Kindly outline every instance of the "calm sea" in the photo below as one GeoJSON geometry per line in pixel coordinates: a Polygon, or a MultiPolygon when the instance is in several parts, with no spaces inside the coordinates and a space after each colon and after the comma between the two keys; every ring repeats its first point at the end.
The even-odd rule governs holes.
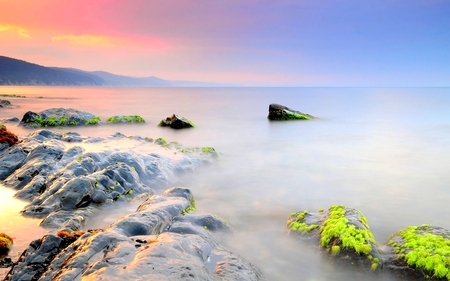
{"type": "MultiPolygon", "coordinates": [[[[227,220],[236,230],[236,234],[221,241],[227,248],[243,256],[261,269],[270,280],[369,280],[348,269],[336,268],[318,253],[318,246],[286,236],[285,224],[290,213],[302,210],[316,211],[337,204],[357,208],[366,216],[375,238],[382,244],[395,232],[410,225],[431,224],[450,229],[448,217],[450,210],[450,88],[81,88],[59,87],[0,87],[0,94],[24,95],[28,98],[4,98],[21,107],[13,109],[0,109],[0,118],[21,117],[29,110],[38,112],[51,107],[71,107],[97,114],[104,120],[113,115],[124,114],[139,114],[146,120],[146,125],[109,125],[70,129],[89,136],[108,136],[116,132],[177,141],[186,146],[212,146],[222,154],[216,162],[182,178],[182,185],[191,189],[196,197],[199,212],[214,213],[227,220]],[[278,103],[321,118],[313,121],[270,122],[267,117],[269,103],[278,103]],[[193,121],[198,128],[180,131],[157,127],[158,121],[174,113],[179,114],[193,121]]],[[[0,204],[1,218],[0,231],[12,233],[25,242],[32,239],[23,235],[24,230],[35,229],[37,221],[17,218],[6,204],[0,204]]],[[[104,227],[115,218],[133,210],[136,206],[127,206],[110,215],[111,210],[90,221],[87,226],[104,227]]],[[[17,212],[24,203],[12,200],[13,191],[1,187],[3,200],[16,203],[17,212]]],[[[9,125],[10,130],[19,135],[27,134],[31,131],[9,125]]]]}

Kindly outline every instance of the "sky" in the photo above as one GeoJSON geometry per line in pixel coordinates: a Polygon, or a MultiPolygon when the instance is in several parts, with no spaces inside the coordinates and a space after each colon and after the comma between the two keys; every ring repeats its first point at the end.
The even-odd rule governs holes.
{"type": "Polygon", "coordinates": [[[387,86],[436,87],[450,86],[450,0],[379,0],[375,1],[341,0],[157,0],[0,0],[0,55],[11,57],[46,66],[71,67],[89,71],[102,70],[116,74],[138,77],[155,76],[164,79],[224,83],[246,86],[290,86],[323,87],[346,86],[383,87],[387,86]]]}

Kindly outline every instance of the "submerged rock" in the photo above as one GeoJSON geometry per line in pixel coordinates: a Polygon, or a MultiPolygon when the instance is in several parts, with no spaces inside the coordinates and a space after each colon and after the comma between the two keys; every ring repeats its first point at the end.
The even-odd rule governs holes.
{"type": "Polygon", "coordinates": [[[115,115],[117,116],[112,116],[107,119],[107,122],[110,123],[144,123],[145,121],[141,116],[137,115],[115,115]]]}
{"type": "Polygon", "coordinates": [[[39,240],[33,241],[4,280],[53,280],[68,281],[85,279],[94,280],[253,280],[265,280],[260,270],[241,257],[232,253],[216,242],[215,235],[224,231],[230,231],[231,227],[222,220],[214,217],[191,214],[187,211],[195,208],[193,196],[187,188],[170,188],[161,195],[152,196],[140,206],[136,212],[122,218],[103,230],[91,230],[74,241],[69,240],[74,235],[48,235],[39,240]],[[214,228],[213,225],[221,227],[214,228]]]}
{"type": "Polygon", "coordinates": [[[168,117],[160,122],[158,125],[158,126],[165,127],[167,126],[176,129],[191,128],[195,127],[195,124],[191,121],[182,116],[174,114],[170,117],[168,117]]]}
{"type": "Polygon", "coordinates": [[[87,112],[71,108],[51,108],[38,113],[28,111],[23,117],[20,124],[26,127],[31,127],[35,128],[44,127],[67,126],[93,125],[97,124],[101,121],[98,116],[87,112]]]}
{"type": "Polygon", "coordinates": [[[109,147],[109,143],[114,141],[116,147],[119,141],[125,146],[129,141],[138,150],[140,146],[145,150],[152,149],[156,151],[165,151],[162,147],[143,138],[128,138],[119,133],[107,138],[84,138],[75,133],[67,133],[63,135],[46,130],[38,130],[23,138],[22,142],[14,146],[6,148],[0,151],[0,179],[4,179],[4,185],[17,190],[16,197],[30,202],[22,211],[23,215],[36,218],[43,218],[41,225],[45,227],[71,231],[79,229],[85,221],[103,205],[130,201],[136,198],[140,200],[154,194],[154,190],[166,188],[177,181],[176,175],[186,172],[190,172],[197,167],[213,160],[214,155],[199,152],[182,153],[174,159],[154,153],[139,153],[133,150],[114,148],[103,149],[103,146],[109,147]],[[89,143],[91,149],[98,145],[99,151],[88,151],[77,144],[89,143]],[[75,140],[77,145],[72,144],[75,140]]]}
{"type": "Polygon", "coordinates": [[[363,271],[379,271],[383,264],[380,251],[377,243],[370,230],[366,219],[361,212],[355,209],[342,206],[331,206],[327,212],[320,212],[320,214],[311,214],[307,211],[302,212],[292,213],[288,220],[287,226],[291,234],[296,233],[303,237],[316,238],[319,242],[320,248],[326,252],[331,260],[343,264],[358,268],[363,271]]]}
{"type": "Polygon", "coordinates": [[[276,104],[270,104],[269,106],[269,110],[268,119],[271,120],[304,120],[317,119],[314,116],[294,110],[282,105],[276,104]]]}
{"type": "Polygon", "coordinates": [[[442,228],[429,225],[424,225],[420,226],[410,226],[407,228],[399,231],[391,236],[385,249],[386,257],[385,265],[390,270],[398,277],[414,279],[415,280],[450,280],[450,231],[442,228]]]}

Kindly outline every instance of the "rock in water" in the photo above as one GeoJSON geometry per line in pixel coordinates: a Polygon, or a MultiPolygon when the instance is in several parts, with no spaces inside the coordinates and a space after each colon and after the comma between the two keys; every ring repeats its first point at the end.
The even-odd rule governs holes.
{"type": "Polygon", "coordinates": [[[175,129],[191,128],[195,127],[195,124],[191,121],[182,116],[174,114],[170,117],[165,118],[167,119],[161,121],[158,125],[159,126],[163,127],[168,126],[175,129]]]}
{"type": "Polygon", "coordinates": [[[331,206],[327,212],[319,212],[319,214],[311,214],[307,211],[292,213],[288,219],[287,226],[290,232],[298,234],[304,237],[316,237],[319,241],[320,248],[328,253],[333,261],[355,267],[362,271],[375,271],[379,272],[383,263],[380,251],[378,245],[371,232],[367,223],[366,219],[360,211],[352,208],[347,208],[343,206],[331,206]]]}
{"type": "Polygon", "coordinates": [[[241,257],[232,253],[219,244],[215,238],[216,232],[222,235],[231,231],[231,227],[223,220],[214,216],[190,214],[190,211],[195,210],[195,201],[190,190],[182,188],[170,188],[161,195],[152,196],[139,206],[136,212],[122,218],[103,230],[90,231],[79,237],[68,233],[50,234],[39,240],[33,241],[4,280],[10,281],[21,280],[58,280],[62,281],[83,280],[209,280],[235,280],[250,281],[265,280],[260,270],[241,257]]]}
{"type": "Polygon", "coordinates": [[[23,117],[20,124],[26,127],[38,128],[43,127],[67,126],[94,125],[100,123],[100,118],[97,116],[88,112],[78,110],[71,108],[51,108],[38,113],[28,111],[23,117]]]}
{"type": "Polygon", "coordinates": [[[420,226],[410,226],[403,230],[399,231],[390,237],[387,248],[385,251],[386,257],[385,266],[396,275],[409,280],[450,280],[450,231],[442,228],[429,225],[422,225],[420,226]]]}
{"type": "Polygon", "coordinates": [[[270,104],[269,106],[269,110],[268,119],[271,120],[304,120],[317,119],[314,116],[294,110],[282,105],[276,104],[270,104]]]}

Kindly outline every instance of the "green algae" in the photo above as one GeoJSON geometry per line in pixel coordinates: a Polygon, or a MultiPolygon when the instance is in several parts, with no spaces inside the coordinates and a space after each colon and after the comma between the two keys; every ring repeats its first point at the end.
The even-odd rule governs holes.
{"type": "Polygon", "coordinates": [[[295,219],[293,221],[289,219],[287,223],[287,227],[291,229],[289,230],[302,232],[302,234],[306,234],[320,227],[318,226],[320,225],[314,224],[308,225],[307,223],[303,221],[305,217],[305,216],[310,213],[308,211],[304,211],[302,212],[292,213],[290,217],[295,219]]]}
{"type": "Polygon", "coordinates": [[[394,248],[400,259],[403,259],[409,266],[424,270],[429,275],[436,278],[441,278],[450,280],[450,238],[449,233],[433,234],[428,232],[434,229],[429,225],[424,225],[420,226],[410,226],[407,228],[398,232],[398,235],[403,238],[404,242],[403,244],[399,244],[391,240],[387,243],[394,248]]]}
{"type": "MultiPolygon", "coordinates": [[[[356,226],[350,223],[345,216],[346,212],[346,208],[343,206],[331,206],[329,210],[329,215],[327,220],[323,224],[320,229],[321,236],[320,243],[321,246],[327,249],[339,243],[344,248],[354,249],[355,252],[367,255],[372,251],[372,244],[378,244],[374,238],[372,233],[367,229],[356,228],[356,226]]],[[[363,221],[366,221],[360,212],[363,221]]]]}
{"type": "Polygon", "coordinates": [[[0,123],[0,129],[6,129],[6,126],[5,125],[0,123]]]}
{"type": "Polygon", "coordinates": [[[107,123],[143,123],[145,122],[144,118],[138,115],[123,115],[119,116],[112,116],[107,119],[107,123]]]}
{"type": "Polygon", "coordinates": [[[155,141],[156,145],[157,144],[163,145],[167,143],[167,142],[164,138],[160,137],[159,139],[158,137],[155,141]]]}
{"type": "Polygon", "coordinates": [[[89,119],[85,120],[85,124],[86,126],[89,125],[94,125],[98,124],[101,120],[100,117],[96,116],[93,117],[89,119]]]}

